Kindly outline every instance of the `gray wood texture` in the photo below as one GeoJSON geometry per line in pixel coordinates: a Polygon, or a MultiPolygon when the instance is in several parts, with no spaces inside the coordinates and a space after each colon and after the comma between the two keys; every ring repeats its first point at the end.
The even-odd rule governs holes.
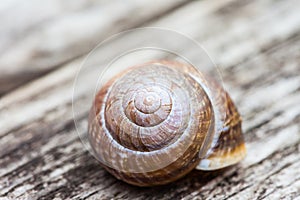
{"type": "MultiPolygon", "coordinates": [[[[31,0],[26,3],[15,0],[4,1],[0,8],[1,33],[0,44],[0,125],[0,199],[237,199],[300,199],[300,33],[300,13],[298,0],[260,0],[248,1],[244,0],[166,1],[67,1],[43,1],[31,0]],[[243,118],[243,127],[248,153],[247,158],[237,165],[224,170],[207,173],[194,170],[185,177],[169,185],[151,188],[140,188],[131,186],[116,179],[99,166],[98,162],[85,150],[77,135],[73,119],[72,106],[72,91],[75,75],[86,54],[103,39],[122,30],[145,26],[154,26],[172,29],[191,36],[204,46],[221,70],[225,85],[236,104],[243,118]]],[[[112,53],[103,48],[94,53],[99,56],[95,66],[82,77],[88,82],[97,67],[104,67],[105,59],[111,57],[112,53]]],[[[79,132],[84,133],[87,128],[87,109],[82,109],[77,118],[79,132]]],[[[85,94],[90,93],[92,88],[87,83],[75,97],[75,101],[81,104],[88,104],[85,94]]],[[[122,38],[109,44],[116,48],[126,45],[127,38],[122,38]]],[[[183,49],[190,50],[187,45],[183,49]]]]}

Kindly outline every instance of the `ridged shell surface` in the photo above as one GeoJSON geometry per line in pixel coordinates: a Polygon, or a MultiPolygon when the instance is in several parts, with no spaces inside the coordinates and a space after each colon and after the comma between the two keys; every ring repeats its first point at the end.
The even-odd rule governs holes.
{"type": "MultiPolygon", "coordinates": [[[[233,138],[236,142],[236,147],[231,148],[233,152],[243,144],[243,139],[241,135],[241,121],[238,113],[229,97],[225,91],[213,81],[205,77],[196,70],[192,66],[176,62],[166,61],[154,61],[135,66],[120,73],[103,86],[97,94],[89,116],[89,129],[88,134],[90,143],[97,158],[106,169],[116,177],[128,183],[140,186],[149,186],[166,184],[180,178],[196,167],[206,170],[223,167],[235,163],[235,159],[227,163],[223,158],[225,154],[222,149],[234,144],[224,144],[224,139],[218,139],[233,134],[233,138]],[[230,123],[225,130],[224,123],[230,123]],[[232,132],[231,123],[236,126],[232,132]],[[212,159],[217,159],[218,164],[212,159]],[[230,111],[228,105],[232,107],[230,111]],[[230,133],[225,133],[228,129],[230,133]]],[[[241,155],[243,157],[243,151],[239,151],[241,155]]]]}

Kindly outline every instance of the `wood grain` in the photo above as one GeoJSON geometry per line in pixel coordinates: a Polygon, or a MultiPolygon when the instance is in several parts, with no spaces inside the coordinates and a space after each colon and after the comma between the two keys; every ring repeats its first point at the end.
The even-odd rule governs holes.
{"type": "Polygon", "coordinates": [[[79,0],[75,2],[71,1],[67,1],[47,0],[42,2],[35,0],[30,0],[24,4],[19,1],[13,1],[8,3],[2,13],[0,30],[3,38],[0,43],[0,95],[8,91],[21,85],[26,82],[53,70],[77,57],[82,55],[88,52],[101,41],[112,34],[131,28],[136,27],[161,15],[185,3],[185,0],[165,1],[160,1],[130,0],[125,4],[122,0],[108,1],[101,0],[97,1],[90,0],[86,1],[79,0]],[[130,17],[133,12],[135,17],[130,17]]]}
{"type": "MultiPolygon", "coordinates": [[[[225,1],[194,1],[186,3],[176,3],[160,12],[162,15],[152,11],[139,22],[125,22],[122,29],[104,29],[103,36],[90,38],[96,41],[120,30],[139,25],[165,27],[185,33],[203,44],[222,71],[225,86],[233,98],[243,117],[243,128],[248,150],[248,156],[243,162],[230,168],[210,173],[194,171],[175,183],[157,188],[137,188],[117,180],[102,169],[97,162],[83,147],[77,135],[77,131],[74,125],[72,111],[72,88],[77,70],[85,56],[81,57],[89,48],[80,53],[71,51],[69,57],[64,55],[47,61],[53,68],[43,76],[32,81],[26,80],[22,81],[23,86],[9,92],[0,99],[0,199],[164,199],[295,199],[300,197],[300,53],[300,13],[296,5],[297,0],[278,1],[272,0],[239,1],[235,0],[225,1]],[[165,11],[177,7],[171,13],[165,11]]],[[[15,30],[17,36],[26,30],[29,38],[33,38],[36,33],[33,26],[42,26],[48,29],[53,22],[64,21],[64,15],[75,10],[79,16],[89,15],[85,12],[94,4],[105,5],[109,3],[91,1],[91,3],[81,3],[67,7],[63,10],[44,13],[42,19],[30,23],[34,24],[15,30]]],[[[94,68],[90,68],[82,78],[87,81],[97,67],[104,67],[105,59],[115,55],[103,48],[95,52],[99,57],[94,68]]],[[[77,127],[80,134],[86,133],[88,109],[83,109],[77,116],[77,127]]],[[[74,99],[79,104],[90,104],[86,94],[91,92],[92,86],[85,85],[74,99]]],[[[39,66],[38,59],[22,60],[13,74],[18,74],[28,62],[39,66]]],[[[128,38],[124,37],[110,43],[114,48],[123,47],[128,38]]],[[[84,39],[80,42],[60,43],[70,49],[74,45],[87,43],[84,39]]],[[[189,46],[181,46],[181,48],[194,55],[189,46]]],[[[140,3],[140,9],[148,9],[149,4],[140,3]]],[[[9,42],[2,42],[0,47],[4,48],[9,42]]],[[[58,38],[48,36],[54,41],[58,38]]],[[[58,53],[57,49],[53,49],[53,53],[58,53]]],[[[10,52],[17,51],[18,46],[10,52]]],[[[10,15],[3,11],[2,15],[10,15]]],[[[115,26],[112,20],[111,28],[115,26]]],[[[51,48],[46,43],[45,48],[51,48]]],[[[89,43],[91,48],[94,43],[89,43]]],[[[128,6],[128,10],[134,9],[128,6]]]]}

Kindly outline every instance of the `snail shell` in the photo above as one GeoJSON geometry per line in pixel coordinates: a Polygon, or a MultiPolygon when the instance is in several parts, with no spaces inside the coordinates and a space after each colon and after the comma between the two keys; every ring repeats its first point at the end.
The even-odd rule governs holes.
{"type": "Polygon", "coordinates": [[[95,155],[101,162],[104,168],[119,179],[131,184],[141,186],[150,186],[166,184],[179,179],[195,168],[201,170],[213,170],[223,168],[235,164],[245,157],[246,151],[241,129],[241,118],[229,95],[213,80],[203,75],[190,65],[171,61],[154,61],[132,67],[120,73],[105,84],[96,95],[89,117],[88,138],[95,155]]]}

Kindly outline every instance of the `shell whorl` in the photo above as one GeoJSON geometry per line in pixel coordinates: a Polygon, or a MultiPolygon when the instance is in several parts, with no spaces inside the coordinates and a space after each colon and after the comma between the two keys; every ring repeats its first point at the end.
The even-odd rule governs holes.
{"type": "Polygon", "coordinates": [[[215,134],[216,109],[214,110],[210,95],[205,87],[199,80],[204,81],[201,75],[195,77],[195,69],[189,66],[174,62],[159,61],[147,63],[133,67],[119,74],[108,82],[98,93],[95,98],[95,102],[91,110],[89,118],[89,140],[97,158],[107,170],[118,178],[135,185],[146,186],[166,184],[183,176],[194,168],[206,154],[215,134]]]}

